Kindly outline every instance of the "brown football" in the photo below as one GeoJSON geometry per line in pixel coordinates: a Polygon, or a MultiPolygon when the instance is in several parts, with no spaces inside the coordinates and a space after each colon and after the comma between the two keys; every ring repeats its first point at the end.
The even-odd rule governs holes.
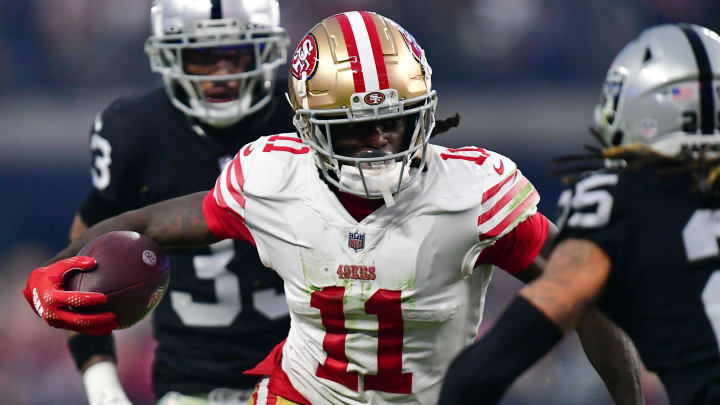
{"type": "Polygon", "coordinates": [[[167,289],[170,273],[169,259],[160,245],[150,238],[132,231],[115,231],[100,236],[86,244],[77,255],[94,257],[98,267],[88,272],[77,271],[68,275],[65,286],[67,290],[97,292],[107,295],[108,300],[105,305],[92,308],[92,312],[100,312],[109,311],[115,313],[119,329],[126,328],[138,322],[159,303],[167,289]]]}

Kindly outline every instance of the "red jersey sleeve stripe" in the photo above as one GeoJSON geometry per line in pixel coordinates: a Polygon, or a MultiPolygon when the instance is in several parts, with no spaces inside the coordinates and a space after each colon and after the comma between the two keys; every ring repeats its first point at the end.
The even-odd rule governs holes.
{"type": "Polygon", "coordinates": [[[482,240],[496,237],[499,235],[524,214],[529,208],[533,208],[539,201],[539,195],[535,189],[533,189],[529,196],[523,201],[508,215],[496,226],[488,232],[480,234],[479,237],[482,240]]]}
{"type": "Polygon", "coordinates": [[[302,143],[303,141],[297,137],[288,136],[276,135],[272,135],[268,140],[268,142],[271,142],[279,140],[290,141],[299,142],[297,143],[302,143]]]}
{"type": "Polygon", "coordinates": [[[218,195],[219,194],[224,202],[227,209],[231,210],[237,215],[244,217],[244,212],[245,198],[238,192],[233,189],[229,179],[228,173],[233,170],[233,162],[224,169],[218,182],[220,187],[218,195]],[[240,202],[237,201],[235,197],[240,197],[240,202]]]}
{"type": "Polygon", "coordinates": [[[365,24],[372,49],[372,51],[378,78],[379,89],[388,89],[389,85],[387,71],[380,41],[374,20],[371,14],[365,11],[361,11],[360,13],[365,24]]]}
{"type": "Polygon", "coordinates": [[[503,195],[501,199],[496,202],[489,210],[478,217],[478,226],[484,223],[489,220],[493,217],[503,208],[511,201],[518,196],[521,192],[530,182],[522,175],[517,184],[511,189],[503,195]]]}
{"type": "MultiPolygon", "coordinates": [[[[238,153],[235,158],[233,162],[234,162],[234,170],[231,177],[233,181],[233,183],[240,191],[244,191],[244,186],[245,180],[243,172],[242,167],[241,157],[242,153],[238,153]]],[[[247,145],[246,148],[250,148],[247,145]]]]}
{"type": "Polygon", "coordinates": [[[228,207],[227,203],[222,196],[222,193],[217,192],[220,188],[220,181],[222,177],[218,177],[216,181],[215,187],[213,189],[213,195],[215,199],[218,206],[224,209],[227,209],[228,207]]]}
{"type": "Polygon", "coordinates": [[[344,37],[352,71],[355,90],[356,93],[365,92],[365,82],[355,38],[353,32],[350,21],[345,13],[335,15],[335,17],[339,24],[344,37]]]}
{"type": "Polygon", "coordinates": [[[238,153],[236,157],[231,164],[233,165],[233,169],[230,173],[229,179],[231,183],[227,186],[232,186],[231,191],[233,195],[238,201],[243,208],[245,207],[245,197],[239,193],[244,190],[245,179],[242,168],[242,162],[241,157],[242,153],[238,153]]]}
{"type": "Polygon", "coordinates": [[[488,200],[495,196],[501,189],[505,185],[510,182],[514,180],[518,174],[518,170],[515,170],[513,173],[503,180],[483,193],[482,199],[482,203],[484,203],[488,200]]]}
{"type": "MultiPolygon", "coordinates": [[[[236,175],[237,170],[232,170],[227,177],[228,178],[228,182],[227,186],[230,193],[237,203],[244,209],[246,200],[244,196],[237,190],[242,190],[244,183],[244,178],[241,183],[236,175]]],[[[235,165],[236,168],[239,165],[235,165]]]]}
{"type": "Polygon", "coordinates": [[[218,205],[217,197],[218,193],[214,189],[213,192],[207,194],[203,202],[202,210],[207,226],[213,234],[222,239],[233,238],[246,240],[256,246],[256,243],[245,223],[244,219],[231,210],[218,205]]]}

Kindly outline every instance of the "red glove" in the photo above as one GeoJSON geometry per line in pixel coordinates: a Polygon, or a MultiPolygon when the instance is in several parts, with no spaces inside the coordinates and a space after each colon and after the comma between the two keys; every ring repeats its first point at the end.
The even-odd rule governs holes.
{"type": "Polygon", "coordinates": [[[97,263],[90,257],[77,256],[58,261],[47,267],[38,268],[32,271],[23,293],[28,302],[37,314],[51,326],[58,328],[73,330],[84,334],[97,335],[109,334],[113,330],[117,328],[116,317],[114,313],[108,312],[90,314],[73,312],[73,308],[83,308],[101,305],[107,303],[107,298],[104,294],[91,292],[69,291],[64,290],[64,275],[73,270],[87,271],[93,269],[97,263]]]}

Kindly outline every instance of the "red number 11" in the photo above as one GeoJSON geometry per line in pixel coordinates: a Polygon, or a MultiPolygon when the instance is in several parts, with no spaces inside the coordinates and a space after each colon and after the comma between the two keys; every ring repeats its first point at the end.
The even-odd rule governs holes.
{"type": "MultiPolygon", "coordinates": [[[[403,324],[400,299],[401,291],[380,289],[372,295],[365,305],[365,312],[378,318],[379,329],[378,334],[377,375],[365,375],[365,389],[404,394],[412,393],[412,373],[402,373],[403,324]]],[[[320,310],[323,327],[327,330],[323,343],[323,348],[327,355],[325,363],[317,366],[316,376],[337,382],[355,391],[358,390],[358,372],[347,372],[348,360],[345,353],[345,341],[347,334],[343,306],[344,287],[326,287],[321,290],[312,292],[310,305],[320,310]]]]}

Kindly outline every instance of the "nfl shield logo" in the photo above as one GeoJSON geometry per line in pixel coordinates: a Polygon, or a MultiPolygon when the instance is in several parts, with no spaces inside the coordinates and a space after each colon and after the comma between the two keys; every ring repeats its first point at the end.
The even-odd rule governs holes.
{"type": "Polygon", "coordinates": [[[356,230],[355,232],[350,232],[349,237],[348,246],[356,251],[360,250],[364,248],[365,235],[364,233],[360,233],[356,230]]]}

